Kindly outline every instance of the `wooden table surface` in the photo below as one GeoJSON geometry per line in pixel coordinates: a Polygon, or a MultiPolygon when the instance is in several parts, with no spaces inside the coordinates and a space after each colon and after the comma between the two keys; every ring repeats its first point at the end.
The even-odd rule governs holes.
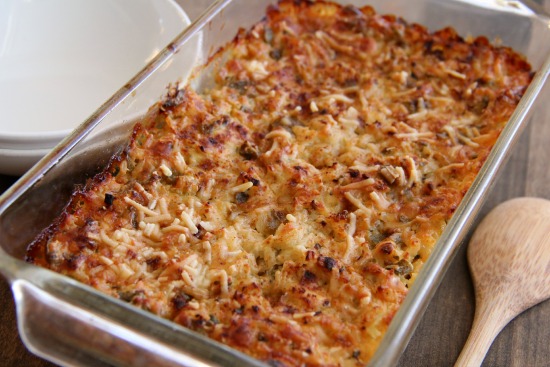
{"type": "MultiPolygon", "coordinates": [[[[465,256],[466,240],[451,266],[422,319],[407,349],[399,362],[399,367],[411,367],[452,366],[458,355],[467,337],[473,319],[475,304],[473,290],[465,256]]],[[[550,170],[547,163],[550,158],[550,113],[537,113],[525,130],[491,192],[482,210],[482,216],[499,203],[511,198],[523,196],[534,196],[550,199],[550,170]]],[[[546,301],[525,312],[512,321],[498,336],[488,354],[483,366],[532,367],[550,366],[550,301],[546,301]]],[[[20,340],[16,327],[13,298],[7,282],[0,276],[0,366],[35,367],[44,367],[53,365],[29,353],[20,340]]],[[[0,193],[5,190],[18,178],[0,175],[0,193]]],[[[550,101],[550,86],[547,86],[542,100],[550,101]]],[[[191,9],[190,15],[194,16],[200,9],[191,9]]]]}

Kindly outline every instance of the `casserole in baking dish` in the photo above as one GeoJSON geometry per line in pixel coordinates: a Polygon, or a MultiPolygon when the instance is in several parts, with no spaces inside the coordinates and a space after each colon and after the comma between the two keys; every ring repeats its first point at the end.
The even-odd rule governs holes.
{"type": "Polygon", "coordinates": [[[198,79],[203,85],[198,96],[189,88],[174,88],[134,133],[131,146],[76,196],[57,223],[30,256],[38,263],[72,275],[118,297],[123,298],[265,360],[285,364],[352,364],[368,361],[406,291],[480,167],[532,76],[526,62],[506,48],[494,48],[482,37],[465,42],[449,29],[430,35],[424,29],[391,17],[376,16],[372,10],[304,2],[283,2],[270,10],[267,20],[243,34],[205,69],[217,77],[198,79]],[[350,48],[359,41],[360,49],[350,48]]]}

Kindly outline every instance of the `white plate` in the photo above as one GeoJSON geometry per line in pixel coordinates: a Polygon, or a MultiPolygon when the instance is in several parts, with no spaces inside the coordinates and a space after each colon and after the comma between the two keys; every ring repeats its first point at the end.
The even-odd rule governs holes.
{"type": "Polygon", "coordinates": [[[18,149],[4,149],[0,148],[0,173],[8,175],[18,176],[23,174],[39,160],[49,152],[49,149],[22,150],[18,149]]]}
{"type": "Polygon", "coordinates": [[[189,24],[189,20],[181,8],[172,0],[0,0],[0,148],[27,150],[52,147],[84,120],[143,67],[153,57],[189,24]]]}

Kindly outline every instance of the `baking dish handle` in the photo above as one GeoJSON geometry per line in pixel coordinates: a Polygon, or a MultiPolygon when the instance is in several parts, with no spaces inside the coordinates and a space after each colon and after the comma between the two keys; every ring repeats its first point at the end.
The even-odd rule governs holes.
{"type": "Polygon", "coordinates": [[[7,257],[4,252],[0,257],[2,271],[10,280],[16,304],[17,319],[19,332],[24,343],[30,351],[39,356],[60,365],[81,366],[159,366],[265,366],[264,364],[230,348],[168,321],[120,301],[113,299],[77,282],[45,269],[40,269],[15,259],[7,257]],[[15,273],[7,274],[6,262],[10,262],[15,273]]]}

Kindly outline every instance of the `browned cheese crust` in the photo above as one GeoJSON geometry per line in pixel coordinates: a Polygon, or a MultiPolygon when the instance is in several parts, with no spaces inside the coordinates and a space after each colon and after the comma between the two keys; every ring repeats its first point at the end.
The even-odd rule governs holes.
{"type": "Polygon", "coordinates": [[[215,85],[200,94],[188,88],[170,90],[166,99],[155,106],[135,132],[128,149],[111,163],[108,169],[75,194],[61,217],[30,249],[30,262],[60,272],[274,365],[295,366],[356,366],[368,362],[417,274],[476,175],[533,76],[526,61],[508,48],[491,46],[485,38],[463,40],[450,28],[430,34],[425,28],[392,16],[379,16],[369,7],[358,9],[329,3],[285,0],[268,9],[266,20],[241,33],[212,60],[215,85]]]}

